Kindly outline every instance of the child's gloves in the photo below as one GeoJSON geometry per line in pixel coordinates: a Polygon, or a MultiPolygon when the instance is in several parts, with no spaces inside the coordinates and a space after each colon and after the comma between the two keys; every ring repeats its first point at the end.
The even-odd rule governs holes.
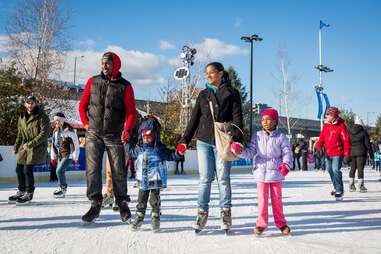
{"type": "Polygon", "coordinates": [[[57,165],[57,160],[56,159],[52,159],[54,160],[50,160],[52,161],[50,162],[53,167],[56,167],[57,165]]]}
{"type": "Polygon", "coordinates": [[[283,163],[279,168],[280,171],[282,176],[286,176],[289,172],[288,165],[285,163],[283,163]]]}
{"type": "Polygon", "coordinates": [[[184,155],[186,150],[187,150],[187,148],[186,144],[181,143],[180,145],[179,143],[176,150],[178,154],[183,155],[184,155]]]}
{"type": "Polygon", "coordinates": [[[231,142],[230,146],[231,150],[231,152],[235,155],[239,155],[242,151],[243,145],[241,143],[237,142],[231,142]]]}

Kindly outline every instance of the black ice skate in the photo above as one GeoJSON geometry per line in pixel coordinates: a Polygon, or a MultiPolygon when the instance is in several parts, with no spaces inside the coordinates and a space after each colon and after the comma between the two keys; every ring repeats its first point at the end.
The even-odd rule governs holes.
{"type": "Polygon", "coordinates": [[[141,227],[143,225],[144,219],[145,214],[141,212],[136,212],[135,218],[131,225],[131,230],[136,231],[138,231],[141,227]]]}
{"type": "Polygon", "coordinates": [[[101,210],[101,202],[97,200],[92,200],[91,202],[91,206],[87,213],[86,214],[82,216],[82,221],[86,224],[94,222],[95,219],[98,218],[101,210]]]}
{"type": "Polygon", "coordinates": [[[122,222],[124,222],[128,224],[130,224],[131,220],[131,214],[130,210],[128,206],[128,202],[124,200],[117,205],[119,205],[119,209],[120,215],[122,222]]]}
{"type": "Polygon", "coordinates": [[[342,201],[343,199],[343,193],[337,193],[336,191],[335,196],[336,201],[342,201]]]}
{"type": "Polygon", "coordinates": [[[17,191],[16,194],[9,196],[8,201],[9,204],[15,204],[17,199],[23,196],[26,193],[23,191],[17,191]]]}
{"type": "Polygon", "coordinates": [[[283,235],[289,235],[291,231],[291,229],[286,225],[280,229],[283,235]]]}
{"type": "Polygon", "coordinates": [[[230,228],[232,224],[231,211],[231,209],[229,208],[224,208],[220,210],[221,224],[221,229],[224,230],[225,234],[228,234],[230,228]]]}
{"type": "Polygon", "coordinates": [[[54,194],[54,198],[65,198],[66,190],[66,188],[59,187],[59,189],[55,191],[54,190],[53,196],[54,194]]]}
{"type": "Polygon", "coordinates": [[[350,183],[349,190],[351,192],[355,192],[356,190],[355,184],[353,182],[351,185],[350,183]]]}
{"type": "Polygon", "coordinates": [[[158,213],[153,212],[151,218],[151,227],[152,231],[156,233],[157,232],[160,230],[160,214],[158,213]]]}
{"type": "Polygon", "coordinates": [[[31,193],[25,192],[22,196],[16,199],[16,205],[26,205],[30,203],[30,202],[33,198],[33,193],[31,193]]]}
{"type": "Polygon", "coordinates": [[[197,216],[196,221],[193,227],[195,230],[195,232],[196,234],[200,233],[205,226],[207,222],[208,216],[208,211],[205,211],[199,208],[197,216]]]}
{"type": "Polygon", "coordinates": [[[367,192],[367,188],[363,185],[365,184],[361,184],[359,187],[359,191],[362,193],[366,193],[367,192]]]}

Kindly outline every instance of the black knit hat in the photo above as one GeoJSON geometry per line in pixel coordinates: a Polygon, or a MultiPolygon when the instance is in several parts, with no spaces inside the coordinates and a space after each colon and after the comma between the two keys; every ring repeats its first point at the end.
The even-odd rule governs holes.
{"type": "Polygon", "coordinates": [[[37,102],[37,98],[33,95],[29,95],[31,96],[27,96],[25,100],[25,102],[32,102],[36,103],[37,102]]]}
{"type": "Polygon", "coordinates": [[[102,59],[105,59],[109,61],[113,62],[113,56],[112,52],[107,52],[103,54],[102,59]]]}

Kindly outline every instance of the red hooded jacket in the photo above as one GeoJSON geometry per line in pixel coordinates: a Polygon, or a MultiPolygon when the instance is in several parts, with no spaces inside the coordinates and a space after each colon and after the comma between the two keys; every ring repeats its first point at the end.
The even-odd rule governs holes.
{"type": "MultiPolygon", "coordinates": [[[[126,115],[125,116],[125,122],[123,134],[123,140],[127,140],[129,138],[129,134],[132,130],[136,119],[137,113],[135,105],[135,101],[134,94],[132,86],[127,86],[124,93],[124,103],[126,115]]],[[[87,113],[90,100],[90,92],[91,86],[94,78],[90,77],[86,84],[80,100],[79,107],[79,112],[81,120],[84,126],[89,125],[89,120],[87,116],[87,113]]],[[[113,62],[113,67],[112,71],[111,78],[112,79],[119,74],[119,71],[121,67],[121,61],[118,55],[112,52],[113,62]]]]}
{"type": "Polygon", "coordinates": [[[321,132],[319,139],[316,144],[316,149],[320,151],[325,144],[326,154],[330,157],[340,156],[349,157],[351,154],[351,143],[349,133],[342,119],[338,117],[338,120],[334,123],[325,123],[321,132]]]}

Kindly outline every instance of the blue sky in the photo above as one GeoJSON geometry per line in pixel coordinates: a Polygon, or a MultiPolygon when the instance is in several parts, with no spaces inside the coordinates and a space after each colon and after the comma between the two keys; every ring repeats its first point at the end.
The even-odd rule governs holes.
{"type": "MultiPolygon", "coordinates": [[[[249,62],[248,45],[239,40],[241,36],[256,33],[263,37],[264,41],[254,46],[254,101],[265,102],[277,108],[279,103],[278,93],[282,83],[273,77],[277,75],[277,52],[280,47],[286,48],[291,62],[289,69],[290,75],[297,77],[292,85],[296,92],[292,101],[292,115],[312,118],[316,118],[317,104],[313,88],[318,82],[318,73],[313,67],[318,64],[318,37],[319,19],[331,25],[323,30],[323,63],[334,69],[334,73],[329,73],[324,79],[325,90],[329,96],[332,104],[354,110],[365,122],[368,114],[370,123],[374,123],[376,116],[381,113],[379,88],[381,77],[379,69],[381,65],[381,22],[379,16],[381,12],[381,1],[351,1],[347,0],[325,1],[200,1],[84,1],[66,0],[62,2],[64,10],[72,10],[70,34],[72,41],[72,49],[67,56],[67,67],[61,78],[65,80],[72,80],[74,56],[85,55],[78,63],[77,79],[82,83],[90,76],[98,72],[98,60],[104,51],[113,50],[120,54],[125,65],[122,69],[123,75],[133,82],[137,98],[160,100],[156,87],[164,84],[175,68],[182,45],[189,44],[198,48],[200,53],[196,55],[197,65],[202,67],[208,62],[216,60],[222,62],[226,67],[232,65],[238,72],[244,84],[249,84],[249,62]]],[[[18,2],[13,0],[1,0],[0,5],[0,38],[4,38],[7,17],[18,2]]],[[[203,86],[203,81],[198,85],[203,86]]]]}

